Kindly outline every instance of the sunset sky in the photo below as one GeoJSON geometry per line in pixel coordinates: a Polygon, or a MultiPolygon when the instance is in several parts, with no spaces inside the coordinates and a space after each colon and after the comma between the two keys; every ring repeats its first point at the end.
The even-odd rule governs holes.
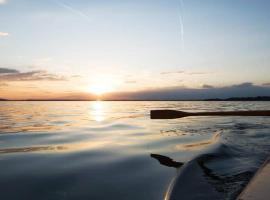
{"type": "Polygon", "coordinates": [[[174,96],[181,99],[190,98],[205,98],[239,96],[270,95],[270,1],[264,0],[91,0],[0,0],[0,98],[17,99],[32,99],[73,98],[82,99],[102,95],[117,99],[139,99],[148,94],[149,98],[164,99],[174,96]]]}

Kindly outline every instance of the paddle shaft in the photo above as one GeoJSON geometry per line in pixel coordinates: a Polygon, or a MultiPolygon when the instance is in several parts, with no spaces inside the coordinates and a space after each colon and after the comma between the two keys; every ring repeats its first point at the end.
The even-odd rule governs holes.
{"type": "Polygon", "coordinates": [[[184,117],[193,116],[270,116],[270,110],[265,110],[247,111],[232,111],[208,112],[199,112],[193,113],[180,111],[172,110],[151,110],[151,119],[172,119],[184,117]]]}

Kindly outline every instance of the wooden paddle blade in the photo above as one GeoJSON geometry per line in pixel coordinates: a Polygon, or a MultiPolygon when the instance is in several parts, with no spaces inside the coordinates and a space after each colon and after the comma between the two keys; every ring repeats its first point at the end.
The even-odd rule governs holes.
{"type": "Polygon", "coordinates": [[[151,109],[150,114],[151,119],[173,119],[189,116],[189,113],[184,112],[180,111],[172,110],[152,110],[151,109]]]}
{"type": "Polygon", "coordinates": [[[181,111],[171,110],[151,110],[151,119],[172,119],[185,117],[190,116],[270,116],[270,110],[262,110],[244,111],[228,111],[210,112],[195,112],[190,113],[181,111]]]}

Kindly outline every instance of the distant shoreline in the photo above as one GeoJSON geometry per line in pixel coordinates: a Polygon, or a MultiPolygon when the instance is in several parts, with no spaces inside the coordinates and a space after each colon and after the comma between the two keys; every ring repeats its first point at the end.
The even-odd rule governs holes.
{"type": "Polygon", "coordinates": [[[103,99],[105,100],[99,99],[101,100],[97,99],[34,99],[16,100],[4,99],[0,99],[0,101],[270,101],[270,96],[258,96],[256,97],[239,97],[221,98],[202,99],[138,99],[131,100],[123,99],[103,99]]]}

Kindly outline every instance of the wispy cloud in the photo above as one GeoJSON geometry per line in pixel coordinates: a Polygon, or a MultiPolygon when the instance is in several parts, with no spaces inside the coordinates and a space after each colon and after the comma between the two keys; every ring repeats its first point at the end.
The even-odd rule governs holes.
{"type": "Polygon", "coordinates": [[[82,78],[82,76],[80,75],[72,75],[71,78],[82,78]]]}
{"type": "Polygon", "coordinates": [[[57,0],[53,1],[61,7],[65,9],[78,16],[79,16],[89,22],[91,22],[92,21],[90,17],[86,14],[80,10],[78,9],[76,9],[72,6],[64,2],[59,0],[57,0]]]}
{"type": "Polygon", "coordinates": [[[52,74],[48,72],[43,70],[39,70],[27,72],[19,72],[18,70],[6,68],[0,68],[0,77],[1,81],[39,81],[43,80],[52,81],[62,81],[67,80],[65,77],[54,74],[52,74]]]}
{"type": "MultiPolygon", "coordinates": [[[[5,37],[9,36],[9,33],[5,32],[0,32],[0,37],[5,37]]],[[[1,1],[2,0],[0,0],[0,1],[1,1]]],[[[0,2],[0,4],[1,4],[1,3],[0,2]]]]}
{"type": "Polygon", "coordinates": [[[184,17],[183,13],[184,9],[184,4],[183,0],[179,0],[179,13],[180,29],[180,33],[182,46],[182,50],[184,50],[184,45],[185,47],[184,42],[184,19],[183,15],[184,17]]]}
{"type": "Polygon", "coordinates": [[[192,72],[181,70],[177,71],[167,71],[159,73],[162,75],[167,75],[178,74],[193,75],[204,75],[209,74],[208,72],[204,72],[196,71],[198,72],[194,71],[193,72],[191,71],[192,72]]]}
{"type": "Polygon", "coordinates": [[[205,72],[189,72],[186,74],[191,75],[205,75],[209,73],[205,72]]]}
{"type": "Polygon", "coordinates": [[[163,75],[176,74],[182,74],[186,72],[182,70],[178,71],[172,71],[162,72],[159,74],[163,75]]]}

